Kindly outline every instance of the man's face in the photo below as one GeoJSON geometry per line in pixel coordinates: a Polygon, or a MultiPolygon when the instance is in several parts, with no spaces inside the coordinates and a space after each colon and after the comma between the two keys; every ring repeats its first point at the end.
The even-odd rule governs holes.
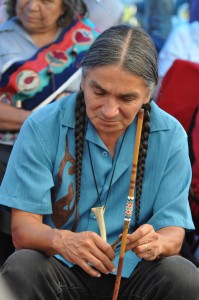
{"type": "Polygon", "coordinates": [[[122,70],[119,66],[110,65],[93,68],[89,70],[85,78],[83,78],[81,86],[84,93],[87,115],[101,137],[105,135],[115,135],[116,138],[120,136],[132,122],[143,104],[149,103],[150,95],[143,79],[125,70],[122,70]]]}

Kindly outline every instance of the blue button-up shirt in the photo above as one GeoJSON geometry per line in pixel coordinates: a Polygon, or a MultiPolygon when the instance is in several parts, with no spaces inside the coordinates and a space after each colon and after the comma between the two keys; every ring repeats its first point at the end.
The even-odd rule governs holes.
{"type": "MultiPolygon", "coordinates": [[[[74,173],[75,145],[74,129],[75,125],[75,102],[76,94],[68,97],[47,106],[32,114],[23,125],[16,143],[14,147],[0,191],[0,203],[7,206],[30,212],[44,215],[44,222],[54,228],[71,229],[74,220],[73,215],[67,220],[64,214],[73,209],[75,190],[75,177],[74,173]],[[62,175],[62,183],[59,190],[57,177],[60,165],[66,152],[65,166],[62,175]],[[52,201],[52,194],[56,195],[56,199],[52,201]],[[53,193],[56,187],[57,193],[53,193]]],[[[171,116],[164,112],[152,101],[151,120],[151,126],[142,192],[139,222],[152,224],[155,230],[169,226],[177,226],[189,229],[194,229],[188,201],[188,196],[191,174],[187,143],[187,136],[179,122],[171,116]]],[[[114,158],[111,157],[107,148],[97,133],[92,123],[88,122],[85,137],[81,186],[81,195],[79,203],[79,212],[80,216],[77,231],[92,231],[100,233],[96,219],[91,211],[91,207],[100,206],[97,195],[89,157],[87,141],[89,142],[94,170],[98,189],[101,194],[101,201],[104,205],[111,178],[112,171],[122,139],[122,135],[117,142],[114,158]]],[[[129,188],[136,128],[136,118],[127,130],[122,147],[117,160],[109,196],[106,205],[106,211],[104,215],[108,242],[112,243],[122,231],[126,204],[129,188]]],[[[131,250],[125,254],[122,276],[128,277],[140,260],[131,250]]],[[[135,223],[135,211],[133,211],[130,233],[135,223]]],[[[119,255],[119,249],[116,249],[115,265],[117,266],[119,255]]],[[[64,258],[58,255],[59,259],[70,265],[64,258]]]]}

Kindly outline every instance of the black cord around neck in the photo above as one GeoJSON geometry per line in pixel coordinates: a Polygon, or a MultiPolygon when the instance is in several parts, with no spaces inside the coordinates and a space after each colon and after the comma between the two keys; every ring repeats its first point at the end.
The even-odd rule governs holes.
{"type": "Polygon", "coordinates": [[[99,201],[101,206],[107,207],[106,206],[107,202],[111,187],[115,171],[118,158],[123,144],[126,133],[127,130],[126,130],[123,136],[115,161],[111,177],[107,193],[106,198],[104,204],[105,205],[102,205],[101,198],[103,187],[100,193],[99,192],[98,188],[95,174],[93,164],[90,148],[90,144],[89,141],[87,141],[89,156],[92,172],[93,177],[96,191],[98,196],[97,201],[97,202],[99,201]]]}

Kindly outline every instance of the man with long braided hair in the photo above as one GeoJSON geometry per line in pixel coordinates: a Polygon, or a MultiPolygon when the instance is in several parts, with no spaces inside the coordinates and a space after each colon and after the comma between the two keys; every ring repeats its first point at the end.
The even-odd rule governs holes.
{"type": "Polygon", "coordinates": [[[12,208],[12,231],[13,241],[17,251],[9,257],[1,269],[0,277],[16,298],[21,300],[34,299],[112,299],[119,256],[119,246],[110,246],[122,232],[126,201],[128,195],[138,112],[144,108],[144,118],[137,172],[135,204],[126,246],[119,295],[119,299],[171,300],[176,299],[199,299],[199,271],[193,264],[179,255],[185,232],[194,228],[188,203],[188,193],[191,174],[186,135],[178,121],[157,107],[152,98],[158,80],[157,67],[157,54],[153,43],[148,35],[141,29],[120,25],[106,30],[95,40],[82,62],[82,74],[81,89],[78,94],[73,94],[32,114],[23,125],[20,134],[14,147],[0,191],[0,203],[12,208]],[[101,237],[96,219],[92,207],[105,207],[104,219],[106,226],[107,242],[101,237]]]}

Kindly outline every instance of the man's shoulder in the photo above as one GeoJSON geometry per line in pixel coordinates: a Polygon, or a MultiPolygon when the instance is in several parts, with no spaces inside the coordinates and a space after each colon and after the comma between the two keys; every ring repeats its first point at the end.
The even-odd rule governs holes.
{"type": "Polygon", "coordinates": [[[41,108],[37,111],[33,112],[33,113],[29,118],[35,125],[39,127],[42,126],[42,127],[46,125],[49,126],[60,126],[60,124],[64,124],[66,126],[72,126],[73,128],[76,97],[76,93],[75,93],[68,96],[63,97],[59,100],[56,101],[41,108]]]}
{"type": "Polygon", "coordinates": [[[156,103],[152,101],[151,106],[152,106],[151,119],[151,125],[152,131],[166,130],[171,131],[179,130],[186,135],[186,133],[179,121],[174,117],[170,114],[160,108],[156,103]]]}

